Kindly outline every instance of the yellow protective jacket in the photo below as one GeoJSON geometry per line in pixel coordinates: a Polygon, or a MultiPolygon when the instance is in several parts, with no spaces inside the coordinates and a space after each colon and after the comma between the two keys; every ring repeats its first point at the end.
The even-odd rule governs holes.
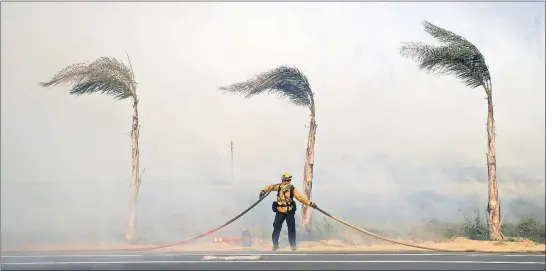
{"type": "MultiPolygon", "coordinates": [[[[290,196],[290,188],[292,185],[288,183],[286,184],[280,183],[282,184],[272,184],[265,187],[262,191],[266,192],[273,191],[278,191],[280,185],[280,192],[278,193],[277,200],[278,204],[277,211],[282,213],[286,213],[292,210],[294,206],[289,206],[290,196]]],[[[300,202],[305,205],[310,206],[312,202],[306,197],[298,191],[296,187],[294,187],[293,192],[294,197],[300,202]]]]}

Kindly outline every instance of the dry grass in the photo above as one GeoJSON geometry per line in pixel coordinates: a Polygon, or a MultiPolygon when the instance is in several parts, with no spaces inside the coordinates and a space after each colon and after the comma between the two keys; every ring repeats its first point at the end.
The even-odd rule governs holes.
{"type": "MultiPolygon", "coordinates": [[[[532,218],[523,219],[511,227],[505,225],[506,236],[521,236],[519,237],[511,237],[504,241],[485,241],[484,235],[487,231],[486,224],[482,221],[477,213],[475,219],[467,219],[459,224],[449,224],[437,222],[428,224],[424,227],[412,229],[406,236],[391,232],[382,232],[376,229],[370,230],[380,235],[384,235],[401,242],[444,250],[462,251],[469,250],[474,250],[492,252],[537,252],[546,253],[546,246],[543,241],[544,235],[544,223],[532,218]],[[467,236],[465,237],[454,237],[452,236],[467,236]],[[537,243],[528,239],[541,242],[537,243]]],[[[395,251],[422,250],[415,248],[389,243],[349,229],[337,228],[327,219],[315,225],[315,236],[307,236],[306,240],[316,240],[314,241],[301,241],[299,245],[299,251],[395,251]]],[[[208,237],[187,244],[160,249],[164,251],[245,251],[253,250],[264,251],[270,251],[272,246],[269,233],[254,235],[254,245],[250,248],[243,247],[238,243],[212,243],[208,237]]],[[[129,245],[125,243],[103,242],[99,244],[88,245],[80,244],[63,244],[44,246],[30,245],[16,251],[96,251],[113,249],[118,250],[131,250],[135,251],[147,250],[154,245],[140,244],[129,245]]],[[[284,233],[281,237],[281,252],[289,249],[287,237],[284,233]]],[[[4,247],[4,252],[9,250],[4,247]]],[[[300,240],[304,240],[302,235],[300,240]]]]}
{"type": "MultiPolygon", "coordinates": [[[[546,253],[546,246],[543,244],[538,244],[525,239],[521,239],[514,241],[478,241],[459,237],[447,241],[439,242],[429,242],[413,243],[420,245],[441,249],[454,250],[481,250],[493,252],[539,252],[546,253]]],[[[381,243],[365,245],[349,245],[339,240],[332,239],[318,242],[301,242],[299,246],[299,251],[405,251],[410,250],[414,251],[419,249],[393,244],[381,243]]],[[[180,252],[189,251],[246,251],[250,248],[243,247],[238,244],[222,243],[202,243],[198,244],[189,244],[160,249],[162,251],[176,251],[180,252]]],[[[35,247],[17,251],[35,250],[38,251],[47,251],[70,250],[74,251],[97,250],[103,250],[111,248],[121,248],[129,250],[144,247],[146,245],[138,245],[130,246],[122,244],[115,245],[110,246],[102,245],[98,246],[86,245],[71,246],[61,245],[55,246],[35,247]]],[[[268,241],[255,241],[255,243],[250,249],[254,250],[267,251],[271,249],[271,243],[268,241]]],[[[281,251],[289,251],[288,244],[281,243],[281,251]]]]}
{"type": "MultiPolygon", "coordinates": [[[[489,241],[477,241],[459,237],[454,239],[442,242],[430,242],[412,243],[415,244],[439,249],[454,250],[466,250],[470,249],[477,250],[482,250],[494,252],[541,252],[546,253],[546,246],[543,244],[537,244],[531,241],[523,239],[518,241],[507,242],[489,241]]],[[[422,250],[395,244],[385,243],[381,243],[366,245],[348,245],[338,240],[327,240],[319,242],[301,242],[299,246],[299,250],[304,251],[339,251],[343,250],[348,251],[392,251],[415,250],[422,250]]],[[[254,246],[253,249],[269,250],[271,246],[270,243],[264,242],[254,246]]],[[[281,250],[288,250],[288,248],[284,248],[281,250]]]]}

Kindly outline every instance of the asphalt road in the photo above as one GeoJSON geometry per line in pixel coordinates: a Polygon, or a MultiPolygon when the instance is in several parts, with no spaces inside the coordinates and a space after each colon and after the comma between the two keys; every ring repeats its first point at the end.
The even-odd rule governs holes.
{"type": "Polygon", "coordinates": [[[507,254],[447,253],[415,252],[331,252],[310,253],[306,252],[286,253],[259,252],[255,251],[249,252],[157,252],[112,252],[90,253],[53,253],[11,254],[2,255],[0,270],[545,270],[545,262],[546,256],[542,254],[507,254]]]}

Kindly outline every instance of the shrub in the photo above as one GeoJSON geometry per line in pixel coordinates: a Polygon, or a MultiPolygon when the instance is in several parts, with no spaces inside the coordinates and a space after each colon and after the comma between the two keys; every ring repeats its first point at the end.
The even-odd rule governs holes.
{"type": "Polygon", "coordinates": [[[482,219],[480,214],[479,209],[475,209],[475,215],[473,218],[465,217],[462,223],[462,233],[468,238],[472,240],[490,240],[487,223],[482,219]]]}
{"type": "Polygon", "coordinates": [[[439,235],[443,238],[447,239],[451,239],[462,235],[461,226],[457,223],[449,223],[441,222],[435,219],[433,219],[427,223],[426,227],[425,227],[427,231],[434,234],[439,235]]]}
{"type": "Polygon", "coordinates": [[[507,237],[517,237],[519,236],[517,228],[515,223],[510,222],[506,222],[501,225],[501,230],[504,236],[507,237]]]}
{"type": "Polygon", "coordinates": [[[542,222],[534,217],[528,216],[522,218],[516,226],[517,233],[519,237],[526,238],[534,242],[539,243],[546,243],[546,226],[545,222],[542,222]]]}
{"type": "Polygon", "coordinates": [[[311,221],[311,233],[306,233],[304,228],[302,228],[300,223],[301,219],[297,219],[297,225],[298,229],[297,231],[303,235],[311,234],[312,238],[313,239],[317,240],[330,238],[336,234],[338,230],[338,225],[333,224],[336,223],[330,218],[323,216],[321,221],[316,219],[316,218],[311,221]]]}
{"type": "MultiPolygon", "coordinates": [[[[489,232],[486,219],[481,217],[480,212],[477,208],[475,209],[473,218],[465,215],[463,222],[459,225],[444,223],[433,220],[427,225],[428,229],[439,233],[446,238],[452,238],[458,236],[464,236],[471,240],[490,240],[489,236],[489,232]]],[[[515,241],[514,237],[525,238],[537,243],[546,243],[546,224],[544,221],[540,221],[536,218],[531,216],[527,216],[520,219],[520,221],[516,223],[507,222],[502,224],[501,229],[507,241],[515,241]]]]}

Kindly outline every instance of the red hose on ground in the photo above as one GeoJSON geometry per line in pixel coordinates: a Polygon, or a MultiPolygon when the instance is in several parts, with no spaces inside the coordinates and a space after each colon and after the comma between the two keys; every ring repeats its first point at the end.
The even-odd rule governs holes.
{"type": "MultiPolygon", "coordinates": [[[[252,209],[268,196],[270,192],[268,192],[262,197],[249,207],[241,213],[236,216],[223,224],[215,228],[196,236],[187,239],[183,239],[172,243],[156,245],[145,246],[137,247],[123,247],[107,249],[102,249],[98,248],[92,249],[80,249],[76,250],[72,249],[65,249],[47,250],[54,252],[66,252],[89,251],[143,251],[160,249],[174,246],[190,242],[201,238],[211,234],[227,226],[235,221],[241,217],[252,209]]],[[[39,250],[15,250],[10,252],[44,252],[39,250]]]]}

